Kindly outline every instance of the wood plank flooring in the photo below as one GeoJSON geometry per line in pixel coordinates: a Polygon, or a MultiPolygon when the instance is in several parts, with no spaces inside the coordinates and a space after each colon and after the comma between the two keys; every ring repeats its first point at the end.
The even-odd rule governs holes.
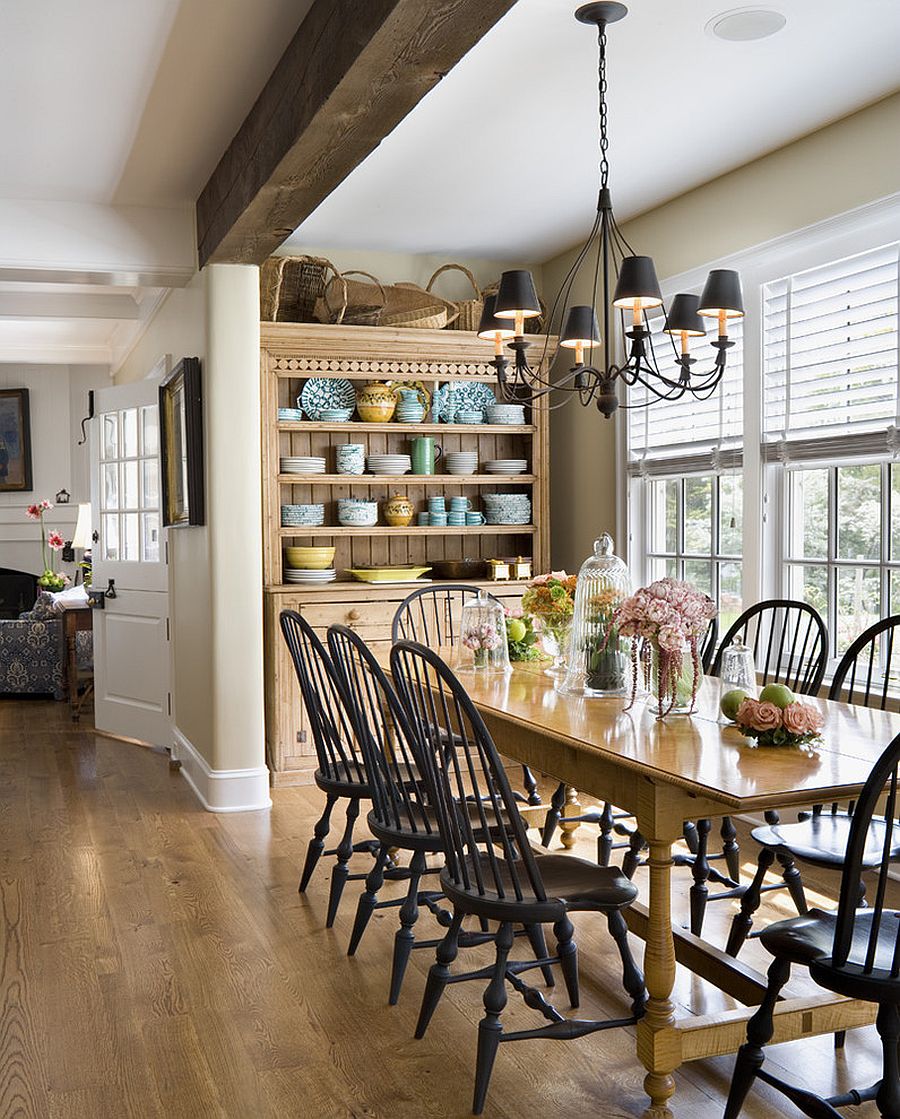
{"type": "MultiPolygon", "coordinates": [[[[438,1119],[469,1116],[481,985],[461,984],[449,989],[423,1042],[411,1036],[431,951],[414,952],[399,1007],[387,1007],[388,968],[397,910],[377,913],[355,959],[345,955],[359,884],[349,883],[335,929],[323,930],[329,872],[323,860],[305,898],[295,892],[300,864],[322,798],[314,788],[276,790],[271,812],[217,816],[204,812],[165,755],[74,728],[62,703],[2,701],[0,705],[0,1119],[179,1119],[286,1117],[337,1119],[438,1119]]],[[[493,1119],[635,1118],[643,1111],[642,1078],[631,1031],[612,1031],[569,1043],[521,1042],[500,1048],[485,1114],[493,1119]]],[[[813,1087],[867,1083],[879,1075],[879,1049],[873,1030],[856,1031],[835,1061],[829,1037],[773,1048],[770,1059],[813,1087]]],[[[576,920],[585,1014],[624,1012],[604,921],[584,914],[576,920]]],[[[684,1066],[677,1074],[676,1115],[682,1119],[720,1117],[732,1063],[731,1057],[684,1066]]],[[[682,972],[676,991],[677,1002],[700,1014],[723,1004],[698,979],[682,972]]],[[[749,1119],[799,1114],[777,1096],[760,1092],[745,1112],[749,1119]]],[[[731,903],[711,906],[710,938],[723,942],[731,903]]],[[[534,1024],[534,1017],[511,992],[508,1025],[534,1024]]],[[[686,909],[689,874],[676,871],[678,905],[686,909]]],[[[780,894],[769,895],[768,916],[789,911],[780,894]]],[[[578,846],[591,858],[595,831],[586,827],[578,846]]],[[[765,962],[763,949],[751,943],[746,959],[765,962]]],[[[846,1111],[852,1117],[878,1114],[871,1105],[846,1111]]],[[[488,960],[488,949],[467,952],[465,961],[488,960]]],[[[427,913],[420,922],[421,935],[435,935],[427,913]]],[[[554,1002],[566,1009],[558,987],[554,1002]]]]}

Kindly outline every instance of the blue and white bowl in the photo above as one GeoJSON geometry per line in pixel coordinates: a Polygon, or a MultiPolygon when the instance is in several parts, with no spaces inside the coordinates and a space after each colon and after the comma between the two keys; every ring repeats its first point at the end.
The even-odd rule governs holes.
{"type": "Polygon", "coordinates": [[[376,525],[378,516],[378,502],[362,499],[338,499],[338,521],[340,525],[352,527],[370,527],[376,525]]]}
{"type": "Polygon", "coordinates": [[[523,425],[525,421],[524,405],[515,404],[491,404],[486,409],[486,417],[489,424],[498,425],[523,425]]]}
{"type": "Polygon", "coordinates": [[[348,422],[353,414],[354,409],[350,408],[338,408],[336,409],[322,409],[319,414],[319,419],[323,422],[348,422]]]}
{"type": "Polygon", "coordinates": [[[324,504],[287,504],[281,506],[281,522],[283,527],[308,526],[322,526],[325,522],[325,509],[324,504]]]}
{"type": "Polygon", "coordinates": [[[278,420],[281,422],[300,422],[303,418],[303,412],[302,408],[283,407],[278,409],[278,420]]]}

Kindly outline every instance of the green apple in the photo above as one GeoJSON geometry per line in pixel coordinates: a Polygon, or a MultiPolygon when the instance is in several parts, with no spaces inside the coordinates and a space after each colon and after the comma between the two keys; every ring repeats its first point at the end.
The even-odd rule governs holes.
{"type": "Polygon", "coordinates": [[[720,703],[720,708],[724,717],[732,721],[736,718],[737,712],[743,700],[747,698],[747,693],[741,689],[731,689],[722,696],[720,703]]]}
{"type": "Polygon", "coordinates": [[[527,628],[523,620],[518,618],[508,619],[507,626],[507,631],[509,639],[515,642],[519,642],[523,640],[527,632],[527,628]]]}
{"type": "Polygon", "coordinates": [[[759,697],[761,702],[769,702],[782,709],[795,702],[796,697],[792,691],[784,685],[773,683],[765,686],[762,690],[759,697]]]}

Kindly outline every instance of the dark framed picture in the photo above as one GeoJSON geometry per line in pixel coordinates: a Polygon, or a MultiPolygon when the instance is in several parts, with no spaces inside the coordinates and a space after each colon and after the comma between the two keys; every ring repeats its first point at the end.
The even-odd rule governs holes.
{"type": "Polygon", "coordinates": [[[0,389],[0,492],[27,491],[32,490],[32,472],[29,399],[29,390],[25,388],[15,389],[0,389]]]}
{"type": "Polygon", "coordinates": [[[160,385],[159,396],[163,513],[163,524],[169,527],[201,525],[205,523],[201,374],[199,358],[183,358],[160,385]]]}

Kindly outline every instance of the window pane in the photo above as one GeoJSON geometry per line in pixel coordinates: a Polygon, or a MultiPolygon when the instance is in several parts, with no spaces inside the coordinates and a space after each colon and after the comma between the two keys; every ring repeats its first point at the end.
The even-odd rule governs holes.
{"type": "Polygon", "coordinates": [[[116,413],[105,413],[102,419],[102,442],[101,450],[103,460],[109,460],[118,457],[118,417],[116,413]]]}
{"type": "Polygon", "coordinates": [[[138,457],[138,411],[136,407],[121,411],[122,437],[122,446],[121,457],[138,457]]]}
{"type": "Polygon", "coordinates": [[[675,552],[677,540],[677,481],[665,480],[649,481],[649,528],[650,552],[675,552]]]}
{"type": "Polygon", "coordinates": [[[719,483],[720,554],[729,555],[742,555],[742,477],[738,472],[720,476],[719,483]]]}
{"type": "Polygon", "coordinates": [[[741,612],[742,606],[742,568],[740,563],[719,563],[719,621],[720,631],[723,632],[734,622],[741,612]]]}
{"type": "Polygon", "coordinates": [[[142,456],[157,456],[159,449],[158,424],[158,407],[154,405],[141,408],[142,444],[142,456]]]}
{"type": "Polygon", "coordinates": [[[118,463],[105,463],[102,467],[102,508],[109,510],[115,510],[119,508],[118,491],[118,463]]]}
{"type": "Polygon", "coordinates": [[[664,483],[665,487],[665,551],[673,553],[677,551],[678,525],[679,484],[677,480],[668,480],[664,483]]]}
{"type": "Polygon", "coordinates": [[[685,501],[685,552],[695,554],[710,554],[712,550],[712,476],[703,476],[684,479],[685,501]]]}
{"type": "Polygon", "coordinates": [[[160,557],[159,536],[159,515],[155,513],[144,513],[142,517],[142,559],[147,562],[158,562],[160,557]]]}
{"type": "Polygon", "coordinates": [[[890,613],[895,614],[900,613],[900,571],[893,570],[890,576],[890,613]]]}
{"type": "Polygon", "coordinates": [[[900,464],[892,464],[891,469],[891,558],[895,560],[900,559],[900,464]]]}
{"type": "Polygon", "coordinates": [[[857,636],[880,618],[880,581],[878,568],[841,568],[837,570],[837,653],[842,654],[857,636]]]}
{"type": "Polygon", "coordinates": [[[138,461],[128,461],[123,463],[123,508],[137,509],[139,504],[138,483],[138,461]]]}
{"type": "Polygon", "coordinates": [[[881,465],[875,464],[838,467],[838,534],[837,553],[840,558],[866,560],[879,560],[881,552],[881,465]]]}
{"type": "Polygon", "coordinates": [[[790,471],[790,512],[788,520],[788,554],[793,558],[826,558],[828,537],[828,472],[826,468],[790,471]]]}
{"type": "Polygon", "coordinates": [[[143,509],[156,509],[159,505],[158,470],[158,464],[156,460],[152,459],[142,462],[143,478],[142,505],[143,509]]]}
{"type": "Polygon", "coordinates": [[[788,575],[789,597],[803,601],[811,605],[817,610],[824,620],[828,617],[827,567],[823,566],[793,566],[788,568],[788,575]]]}
{"type": "Polygon", "coordinates": [[[103,545],[102,552],[105,560],[119,560],[119,545],[118,514],[104,514],[101,519],[102,523],[101,528],[103,536],[103,545]]]}
{"type": "Polygon", "coordinates": [[[710,561],[692,560],[684,560],[684,579],[694,587],[706,594],[712,596],[712,565],[710,561]]]}
{"type": "Polygon", "coordinates": [[[126,561],[137,561],[139,557],[139,522],[137,513],[127,513],[122,515],[122,559],[126,561]]]}

